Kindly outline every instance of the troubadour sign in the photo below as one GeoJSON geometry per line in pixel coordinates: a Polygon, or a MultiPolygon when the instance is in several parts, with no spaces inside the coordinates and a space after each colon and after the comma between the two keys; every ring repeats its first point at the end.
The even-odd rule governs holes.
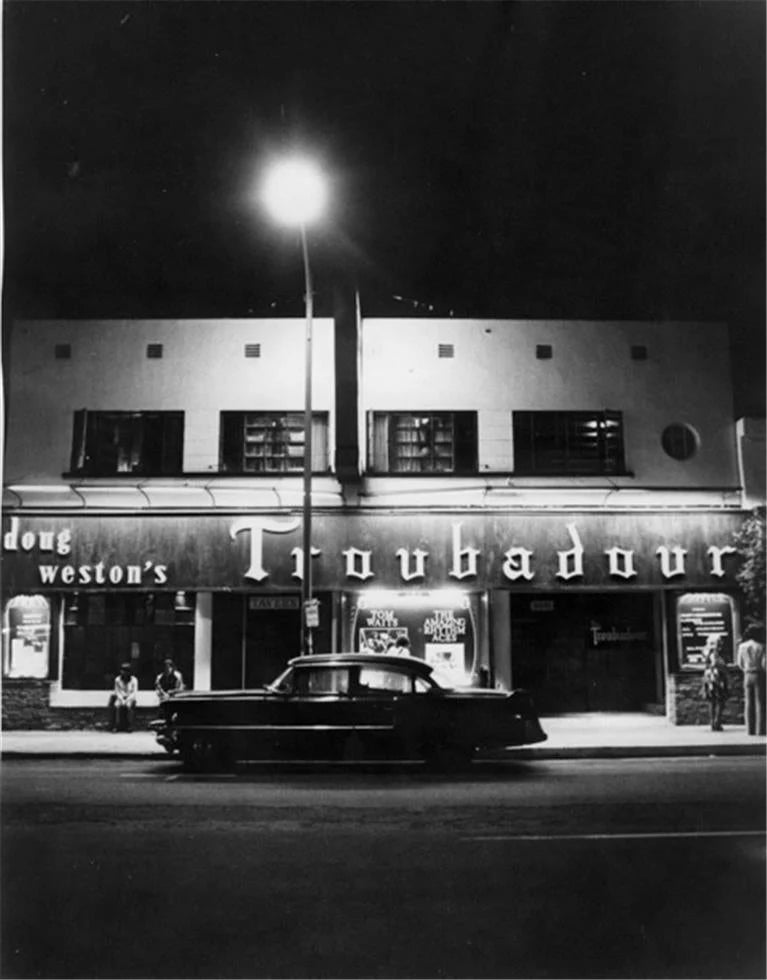
{"type": "MultiPolygon", "coordinates": [[[[530,588],[650,586],[676,588],[733,585],[738,560],[731,540],[743,517],[738,513],[581,513],[518,515],[450,513],[351,515],[329,512],[315,514],[312,535],[313,576],[315,589],[460,585],[475,588],[530,588]]],[[[25,516],[6,517],[3,526],[3,573],[5,594],[83,589],[201,589],[242,588],[263,592],[298,589],[302,575],[300,517],[288,513],[267,515],[25,516]]]]}

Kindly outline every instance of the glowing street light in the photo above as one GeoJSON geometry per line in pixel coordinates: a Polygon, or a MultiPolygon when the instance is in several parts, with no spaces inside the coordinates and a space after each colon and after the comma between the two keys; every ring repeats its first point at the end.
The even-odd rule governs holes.
{"type": "Polygon", "coordinates": [[[302,227],[312,224],[323,212],[327,196],[326,181],[320,169],[310,160],[295,157],[275,164],[267,173],[262,190],[262,199],[274,219],[280,223],[302,227]]]}
{"type": "Polygon", "coordinates": [[[312,594],[311,539],[312,512],[311,506],[312,454],[312,339],[313,297],[306,228],[320,217],[325,207],[327,196],[326,180],[317,166],[308,159],[295,157],[275,163],[267,172],[262,188],[261,198],[273,218],[280,223],[299,227],[305,278],[305,312],[306,318],[305,347],[303,509],[302,613],[301,620],[301,653],[305,655],[313,652],[313,629],[317,624],[317,606],[312,594]]]}

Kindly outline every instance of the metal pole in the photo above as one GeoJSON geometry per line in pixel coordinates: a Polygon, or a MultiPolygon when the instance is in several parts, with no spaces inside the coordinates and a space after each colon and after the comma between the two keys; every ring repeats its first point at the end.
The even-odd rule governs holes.
{"type": "Polygon", "coordinates": [[[312,596],[311,536],[312,518],[312,364],[313,360],[312,347],[313,293],[305,224],[301,223],[300,229],[305,279],[305,301],[306,319],[305,342],[305,388],[304,411],[304,455],[303,478],[303,552],[302,575],[301,632],[301,654],[306,655],[313,653],[313,633],[306,620],[307,605],[312,596]]]}

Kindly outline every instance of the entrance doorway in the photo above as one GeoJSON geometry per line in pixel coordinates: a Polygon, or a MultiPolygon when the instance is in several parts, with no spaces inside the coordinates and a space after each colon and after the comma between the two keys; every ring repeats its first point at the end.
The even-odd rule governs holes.
{"type": "MultiPolygon", "coordinates": [[[[291,595],[271,596],[267,597],[233,593],[215,593],[213,599],[211,685],[214,690],[260,687],[274,680],[285,667],[290,659],[300,654],[300,597],[291,595]]],[[[321,612],[319,629],[315,630],[315,650],[320,651],[330,650],[331,595],[319,595],[321,612]]]]}
{"type": "Polygon", "coordinates": [[[525,687],[533,694],[538,710],[544,714],[598,711],[636,711],[656,700],[656,661],[653,644],[653,596],[644,594],[585,594],[515,595],[511,597],[511,670],[513,687],[525,687]]]}

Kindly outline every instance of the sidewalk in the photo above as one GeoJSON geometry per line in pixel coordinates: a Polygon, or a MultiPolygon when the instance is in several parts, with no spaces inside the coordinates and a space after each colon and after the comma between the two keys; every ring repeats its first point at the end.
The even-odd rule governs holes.
{"type": "MultiPolygon", "coordinates": [[[[591,713],[541,718],[542,725],[548,736],[547,741],[538,745],[520,747],[494,753],[490,757],[535,759],[739,755],[765,756],[767,748],[765,736],[747,736],[742,726],[726,726],[723,732],[713,732],[706,726],[674,726],[664,717],[641,714],[591,713]]],[[[0,752],[3,758],[100,757],[169,759],[168,754],[158,745],[150,732],[116,733],[91,730],[87,731],[4,731],[0,737],[0,752]]]]}

